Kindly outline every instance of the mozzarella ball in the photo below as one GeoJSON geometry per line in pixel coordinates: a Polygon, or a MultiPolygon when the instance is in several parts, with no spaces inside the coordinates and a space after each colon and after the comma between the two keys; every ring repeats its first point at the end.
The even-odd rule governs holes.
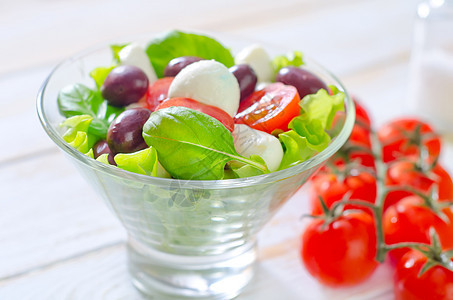
{"type": "Polygon", "coordinates": [[[283,149],[279,140],[272,135],[265,132],[253,129],[246,125],[242,124],[236,124],[233,132],[234,144],[236,151],[241,155],[248,158],[252,155],[257,155],[262,158],[271,172],[276,171],[279,167],[283,157],[283,149]]]}
{"type": "Polygon", "coordinates": [[[132,43],[120,50],[118,54],[120,61],[122,65],[132,65],[137,67],[141,69],[147,76],[150,84],[157,80],[156,74],[146,53],[142,47],[137,44],[132,43]]]}
{"type": "Polygon", "coordinates": [[[176,97],[185,97],[190,98],[205,104],[217,107],[225,111],[232,117],[236,114],[239,106],[240,98],[240,90],[238,82],[234,75],[222,64],[213,60],[203,60],[191,64],[182,69],[175,77],[169,88],[168,96],[171,98],[176,97]]]}
{"type": "Polygon", "coordinates": [[[235,64],[246,64],[250,65],[255,72],[257,76],[258,82],[269,82],[273,81],[273,70],[271,60],[269,56],[262,46],[258,45],[251,45],[241,50],[235,57],[235,64]]]}

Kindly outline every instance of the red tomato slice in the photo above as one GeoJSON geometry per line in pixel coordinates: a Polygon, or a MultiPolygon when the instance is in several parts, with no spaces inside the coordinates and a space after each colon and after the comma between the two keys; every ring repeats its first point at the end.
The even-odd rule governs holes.
{"type": "Polygon", "coordinates": [[[163,102],[157,106],[155,110],[157,110],[174,106],[181,106],[196,110],[206,114],[216,119],[222,123],[231,133],[234,129],[234,121],[232,117],[227,113],[221,109],[214,106],[204,104],[189,98],[177,97],[175,98],[171,98],[163,102]]]}
{"type": "Polygon", "coordinates": [[[151,111],[155,111],[157,106],[161,103],[166,99],[168,98],[168,89],[174,78],[175,77],[165,77],[160,79],[159,79],[149,86],[147,95],[146,100],[147,106],[145,107],[151,110],[151,111]]]}
{"type": "Polygon", "coordinates": [[[277,82],[270,84],[263,89],[255,92],[241,102],[237,113],[235,117],[235,122],[248,125],[252,128],[270,133],[277,129],[285,131],[288,130],[288,125],[291,120],[300,114],[300,105],[299,107],[300,97],[295,87],[277,82]]]}

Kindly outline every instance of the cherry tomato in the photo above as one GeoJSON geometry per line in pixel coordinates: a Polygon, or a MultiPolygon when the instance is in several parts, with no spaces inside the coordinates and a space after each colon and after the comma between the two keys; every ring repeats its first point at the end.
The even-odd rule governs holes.
{"type": "Polygon", "coordinates": [[[165,108],[175,106],[181,106],[196,110],[211,116],[219,121],[232,133],[234,129],[234,121],[232,117],[227,113],[221,109],[214,106],[209,105],[201,103],[195,100],[188,98],[177,97],[175,98],[171,98],[163,102],[156,107],[155,111],[165,108]]]}
{"type": "Polygon", "coordinates": [[[394,294],[396,300],[453,300],[453,272],[439,265],[432,267],[420,276],[418,276],[427,259],[423,254],[415,250],[411,250],[405,254],[399,262],[396,267],[394,279],[394,294]]]}
{"type": "Polygon", "coordinates": [[[362,105],[360,101],[356,99],[357,98],[353,96],[352,98],[354,102],[355,106],[356,114],[356,124],[357,124],[365,128],[366,129],[370,130],[371,126],[371,121],[369,116],[367,112],[363,106],[362,105]]]}
{"type": "Polygon", "coordinates": [[[235,122],[238,123],[245,124],[255,129],[271,133],[275,130],[279,129],[284,131],[288,130],[288,125],[291,120],[300,114],[300,105],[299,107],[300,97],[295,87],[277,82],[268,85],[263,89],[255,92],[241,102],[237,113],[235,117],[235,122]]]}
{"type": "Polygon", "coordinates": [[[436,164],[432,170],[428,171],[424,171],[419,168],[413,159],[409,159],[392,162],[388,168],[385,182],[387,186],[402,186],[403,190],[390,191],[386,197],[384,209],[394,204],[403,198],[413,194],[403,189],[406,187],[410,187],[428,195],[434,185],[437,185],[437,196],[440,201],[448,201],[453,199],[453,183],[450,176],[440,164],[436,164]]]}
{"type": "MultiPolygon", "coordinates": [[[[351,193],[349,198],[355,200],[360,200],[375,204],[376,198],[376,180],[374,176],[368,172],[361,172],[355,169],[353,169],[344,174],[337,175],[332,173],[320,174],[312,181],[312,185],[310,187],[310,200],[312,208],[312,214],[317,215],[321,215],[323,212],[319,198],[320,196],[329,208],[335,203],[342,200],[347,193],[351,193]]],[[[350,205],[346,205],[345,209],[356,208],[371,212],[371,211],[363,206],[350,205]]]]}
{"type": "Polygon", "coordinates": [[[383,147],[382,152],[384,162],[389,162],[404,156],[414,155],[419,157],[420,153],[419,145],[417,140],[421,139],[421,144],[426,148],[431,162],[438,158],[440,152],[441,144],[439,136],[435,134],[429,125],[419,120],[415,119],[404,118],[395,120],[381,127],[378,133],[378,137],[383,147]],[[419,135],[416,134],[416,129],[419,128],[419,135]]]}
{"type": "Polygon", "coordinates": [[[371,147],[370,132],[366,129],[358,124],[355,124],[351,132],[350,136],[348,140],[348,143],[353,143],[351,144],[356,145],[364,147],[368,149],[371,149],[371,147]]]}
{"type": "MultiPolygon", "coordinates": [[[[383,214],[383,226],[386,244],[393,244],[403,242],[416,242],[430,244],[430,239],[429,230],[432,226],[438,234],[442,244],[445,249],[449,249],[453,248],[453,211],[449,208],[444,208],[442,212],[449,222],[445,222],[442,218],[435,214],[431,209],[424,205],[424,200],[417,196],[410,196],[403,199],[394,205],[389,207],[383,214]]],[[[389,254],[394,262],[398,261],[409,249],[404,248],[391,250],[389,254]]]]}
{"type": "Polygon", "coordinates": [[[168,98],[168,89],[174,78],[175,77],[165,77],[160,79],[159,79],[149,86],[147,95],[146,100],[147,104],[146,108],[150,109],[151,111],[155,111],[157,106],[161,103],[166,99],[168,98]]]}
{"type": "Polygon", "coordinates": [[[373,218],[368,213],[362,212],[350,212],[346,212],[326,226],[323,226],[325,221],[322,219],[314,219],[307,227],[302,236],[302,244],[301,257],[306,268],[311,275],[323,284],[331,286],[348,286],[356,284],[365,280],[372,274],[378,264],[375,260],[376,250],[376,236],[373,218]]]}

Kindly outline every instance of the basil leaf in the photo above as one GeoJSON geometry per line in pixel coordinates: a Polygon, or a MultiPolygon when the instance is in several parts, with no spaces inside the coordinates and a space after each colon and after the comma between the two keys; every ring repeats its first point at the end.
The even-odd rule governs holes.
{"type": "Polygon", "coordinates": [[[114,62],[118,64],[120,63],[119,52],[124,48],[130,44],[131,43],[128,43],[124,44],[115,44],[110,46],[112,52],[113,60],[114,62]]]}
{"type": "Polygon", "coordinates": [[[171,107],[153,112],[143,128],[143,136],[146,143],[156,149],[160,164],[175,178],[181,179],[204,180],[218,180],[223,178],[225,165],[228,161],[235,160],[248,164],[265,172],[268,172],[266,165],[252,160],[241,157],[235,150],[232,135],[219,121],[212,117],[203,113],[184,107],[171,107]]]}
{"type": "Polygon", "coordinates": [[[215,39],[201,35],[176,31],[172,31],[152,40],[147,47],[146,52],[158,77],[163,77],[163,72],[169,61],[175,58],[183,56],[196,56],[205,59],[213,59],[223,64],[227,67],[230,67],[234,65],[234,59],[230,51],[217,41],[215,39]]]}
{"type": "Polygon", "coordinates": [[[95,91],[81,84],[73,84],[62,89],[59,93],[57,101],[60,113],[67,118],[78,115],[90,115],[93,119],[88,129],[88,132],[102,139],[106,138],[107,131],[111,121],[124,111],[124,108],[114,107],[107,104],[107,103],[102,97],[99,91],[95,91]]]}

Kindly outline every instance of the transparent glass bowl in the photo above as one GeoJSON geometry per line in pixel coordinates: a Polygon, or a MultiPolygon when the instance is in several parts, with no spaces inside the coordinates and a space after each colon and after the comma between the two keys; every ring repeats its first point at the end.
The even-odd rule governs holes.
{"type": "MultiPolygon", "coordinates": [[[[128,172],[96,161],[75,150],[62,139],[59,125],[64,119],[59,113],[57,105],[57,94],[66,84],[81,83],[94,88],[94,84],[88,74],[94,67],[110,65],[112,59],[109,46],[105,45],[65,61],[56,67],[44,83],[38,95],[37,106],[39,117],[45,130],[50,137],[75,165],[85,178],[102,197],[127,230],[128,240],[129,269],[135,286],[143,293],[163,298],[230,299],[238,295],[253,276],[253,267],[256,260],[255,244],[257,233],[275,213],[308,179],[319,167],[345,143],[352,129],[355,114],[353,102],[340,82],[324,68],[309,60],[305,67],[316,74],[328,84],[333,84],[346,93],[346,116],[340,130],[326,149],[305,162],[285,170],[255,177],[214,181],[202,181],[155,178],[128,172]]],[[[242,40],[218,38],[226,45],[237,51],[249,43],[242,40]]],[[[153,37],[149,35],[130,40],[144,44],[153,37]]],[[[281,54],[287,51],[271,49],[270,54],[281,54]]]]}

